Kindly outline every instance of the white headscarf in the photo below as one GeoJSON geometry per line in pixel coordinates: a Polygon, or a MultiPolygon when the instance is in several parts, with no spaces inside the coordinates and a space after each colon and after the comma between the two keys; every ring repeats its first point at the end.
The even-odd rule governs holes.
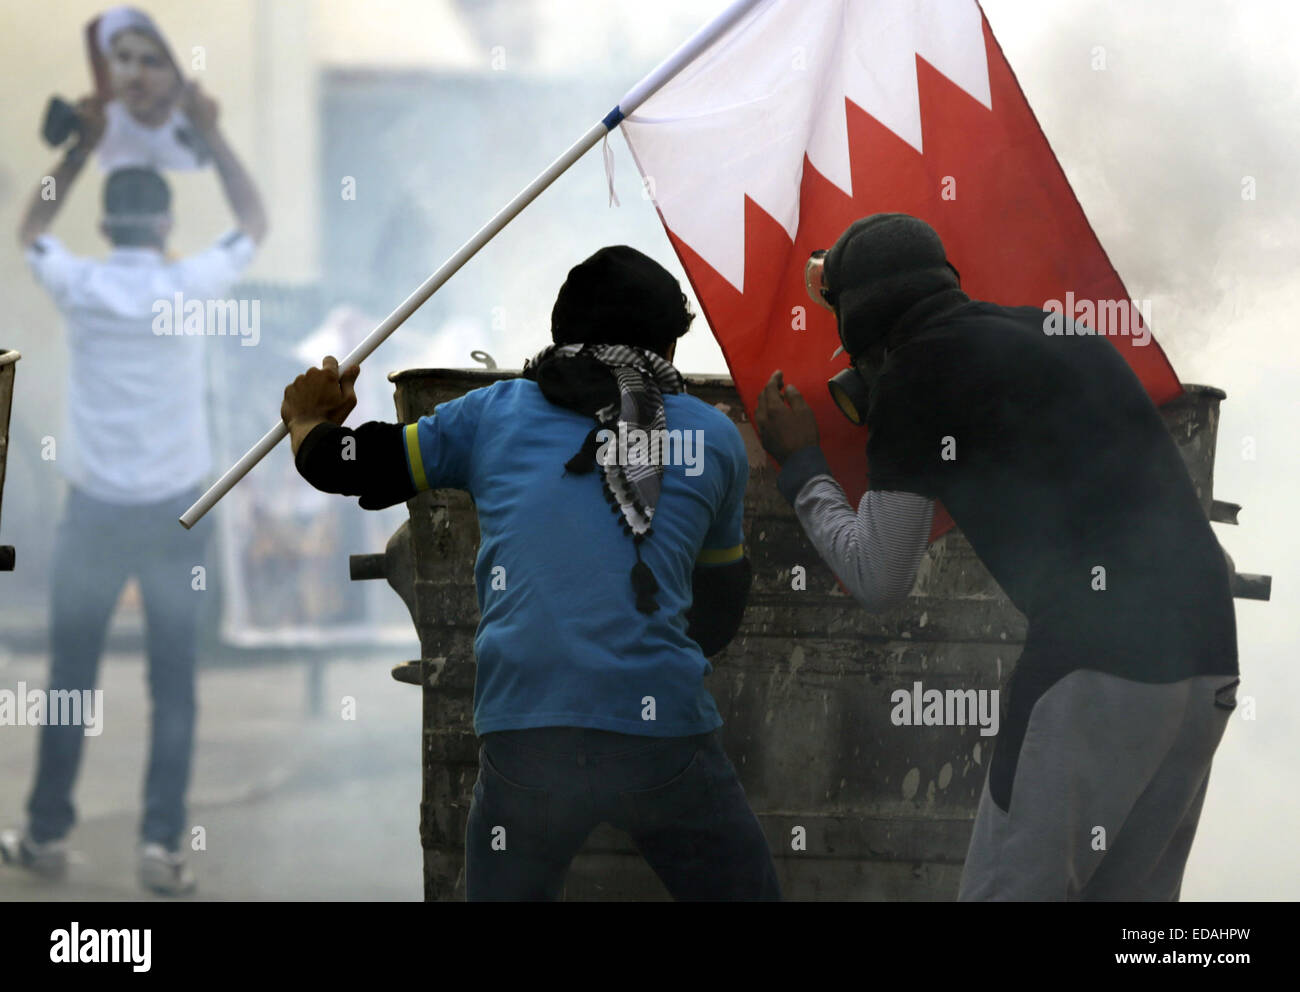
{"type": "MultiPolygon", "coordinates": [[[[118,6],[105,11],[96,21],[95,39],[98,50],[106,59],[109,55],[112,38],[124,30],[137,30],[153,36],[167,49],[166,42],[152,18],[146,13],[137,9],[125,6],[118,6]]],[[[170,49],[167,56],[171,58],[170,49]]]]}

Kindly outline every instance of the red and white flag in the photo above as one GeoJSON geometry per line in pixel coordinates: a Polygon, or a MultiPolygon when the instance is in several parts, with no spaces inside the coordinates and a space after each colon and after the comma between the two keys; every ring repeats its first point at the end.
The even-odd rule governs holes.
{"type": "MultiPolygon", "coordinates": [[[[975,0],[767,0],[754,8],[622,122],[624,135],[721,348],[748,414],[773,369],[782,368],[814,408],[830,467],[854,505],[867,485],[864,433],[837,413],[824,382],[849,363],[846,356],[831,357],[839,344],[833,316],[807,299],[803,266],[812,250],[829,247],[853,220],[877,212],[903,212],[922,218],[939,232],[969,296],[1001,304],[1042,306],[1071,297],[1087,324],[1085,305],[1130,298],[1089,224],[975,0]]],[[[1162,350],[1143,336],[1111,336],[1158,406],[1181,394],[1182,388],[1162,350]]],[[[936,515],[935,536],[952,525],[945,512],[936,515]]]]}

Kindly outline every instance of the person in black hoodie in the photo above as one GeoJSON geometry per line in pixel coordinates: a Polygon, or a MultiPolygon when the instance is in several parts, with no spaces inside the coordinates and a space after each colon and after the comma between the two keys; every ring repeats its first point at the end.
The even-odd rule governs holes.
{"type": "Polygon", "coordinates": [[[904,214],[877,214],[852,223],[829,252],[808,261],[809,293],[836,314],[840,338],[854,365],[831,384],[840,408],[866,422],[869,489],[855,513],[827,469],[810,408],[777,371],[759,398],[755,421],[766,448],[782,466],[778,482],[822,557],[868,609],[882,610],[905,602],[927,544],[934,500],[941,501],[998,583],[1028,620],[1026,643],[1004,696],[1005,712],[971,838],[959,895],[962,900],[1176,899],[1206,790],[1211,761],[1234,705],[1239,662],[1228,568],[1173,439],[1137,377],[1110,341],[1038,307],[1005,307],[968,298],[935,230],[904,214]]]}

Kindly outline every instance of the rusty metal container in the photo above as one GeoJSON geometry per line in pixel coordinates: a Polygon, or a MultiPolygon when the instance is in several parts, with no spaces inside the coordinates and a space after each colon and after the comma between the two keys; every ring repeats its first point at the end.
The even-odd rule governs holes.
{"type": "MultiPolygon", "coordinates": [[[[728,378],[688,378],[688,391],[726,412],[742,432],[751,460],[744,533],[756,576],[743,627],[728,649],[716,658],[708,684],[724,716],[723,741],[768,838],[786,898],[798,900],[929,900],[954,898],[992,745],[977,726],[894,726],[890,693],[921,681],[926,689],[998,689],[1006,681],[1023,646],[1026,624],[960,533],[953,530],[932,544],[907,604],[886,615],[870,615],[847,597],[807,540],[775,485],[774,474],[728,378]],[[805,570],[806,588],[793,589],[796,565],[805,570]]],[[[423,686],[423,792],[420,814],[427,900],[463,899],[463,837],[477,765],[477,743],[472,728],[473,642],[478,616],[472,570],[479,536],[473,505],[466,493],[433,490],[408,503],[410,520],[394,534],[384,555],[353,556],[353,578],[387,578],[406,602],[418,632],[423,658],[397,667],[394,677],[423,686]]],[[[664,899],[667,893],[624,835],[601,826],[572,864],[564,896],[569,899],[664,899]]],[[[1217,506],[1211,493],[1220,390],[1192,386],[1164,411],[1208,514],[1217,506]]],[[[393,374],[399,419],[410,423],[447,400],[511,374],[485,371],[413,370],[393,374]]]]}
{"type": "MultiPolygon", "coordinates": [[[[18,351],[0,349],[0,508],[2,508],[9,435],[9,429],[16,364],[21,356],[18,351]]],[[[0,546],[0,571],[12,571],[15,563],[15,552],[13,546],[0,546]]]]}

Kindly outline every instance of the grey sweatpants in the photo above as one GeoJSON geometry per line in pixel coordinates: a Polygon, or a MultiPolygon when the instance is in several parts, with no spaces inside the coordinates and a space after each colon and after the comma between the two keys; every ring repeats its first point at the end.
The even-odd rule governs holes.
{"type": "Polygon", "coordinates": [[[1182,878],[1205,796],[1212,759],[1235,704],[1235,676],[1200,676],[1169,684],[1142,683],[1091,670],[1077,670],[1053,685],[1032,708],[1015,772],[1009,810],[1004,812],[993,800],[985,782],[960,886],[958,900],[1090,900],[1177,901],[1182,878]]]}

